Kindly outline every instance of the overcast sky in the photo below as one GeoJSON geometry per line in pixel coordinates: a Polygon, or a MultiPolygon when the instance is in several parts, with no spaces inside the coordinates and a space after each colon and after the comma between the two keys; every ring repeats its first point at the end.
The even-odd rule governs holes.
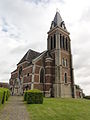
{"type": "Polygon", "coordinates": [[[28,49],[32,49],[41,52],[47,49],[47,33],[49,30],[51,22],[55,15],[57,7],[58,8],[62,17],[65,22],[67,29],[70,33],[71,42],[72,46],[73,61],[74,71],[75,83],[80,85],[86,95],[90,94],[90,0],[0,0],[0,81],[3,82],[8,82],[10,78],[10,75],[11,71],[15,70],[17,64],[23,56],[28,50],[28,49]]]}

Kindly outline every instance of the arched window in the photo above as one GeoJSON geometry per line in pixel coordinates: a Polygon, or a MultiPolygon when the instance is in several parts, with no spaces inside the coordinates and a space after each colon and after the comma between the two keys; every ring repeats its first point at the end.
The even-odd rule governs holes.
{"type": "Polygon", "coordinates": [[[19,69],[19,78],[21,76],[22,72],[22,65],[19,69]]]}
{"type": "Polygon", "coordinates": [[[65,67],[67,67],[67,59],[65,59],[65,67]]]}
{"type": "Polygon", "coordinates": [[[68,52],[68,41],[66,36],[66,49],[68,52]]]}
{"type": "Polygon", "coordinates": [[[62,37],[60,33],[60,48],[62,48],[62,37]]]}
{"type": "Polygon", "coordinates": [[[54,48],[56,48],[56,35],[54,33],[54,48]]]}
{"type": "Polygon", "coordinates": [[[67,83],[67,73],[65,73],[64,78],[65,83],[67,83]]]}
{"type": "Polygon", "coordinates": [[[53,47],[53,43],[52,45],[53,41],[52,36],[51,37],[51,50],[53,47]]]}
{"type": "Polygon", "coordinates": [[[64,35],[63,38],[63,50],[65,48],[64,39],[64,35]]]}
{"type": "Polygon", "coordinates": [[[68,51],[70,51],[70,40],[68,43],[68,51]]]}
{"type": "Polygon", "coordinates": [[[66,68],[68,65],[67,59],[66,58],[66,68]]]}
{"type": "Polygon", "coordinates": [[[40,73],[40,83],[44,83],[45,75],[45,73],[44,68],[41,68],[40,73]]]}
{"type": "Polygon", "coordinates": [[[29,76],[29,73],[26,75],[29,76]]]}
{"type": "Polygon", "coordinates": [[[65,66],[65,62],[63,57],[62,61],[62,65],[65,66]]]}

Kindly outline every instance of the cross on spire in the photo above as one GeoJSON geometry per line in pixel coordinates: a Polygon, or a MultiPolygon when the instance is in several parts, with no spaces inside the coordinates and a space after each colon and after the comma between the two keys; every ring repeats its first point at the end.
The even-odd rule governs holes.
{"type": "Polygon", "coordinates": [[[60,13],[60,11],[57,7],[56,9],[57,10],[55,11],[60,13]]]}

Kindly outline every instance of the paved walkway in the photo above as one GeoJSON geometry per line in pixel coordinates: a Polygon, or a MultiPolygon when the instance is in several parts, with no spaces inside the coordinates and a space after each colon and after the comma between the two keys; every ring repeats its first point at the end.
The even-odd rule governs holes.
{"type": "Polygon", "coordinates": [[[5,104],[4,108],[1,112],[0,110],[0,120],[29,120],[29,116],[27,112],[26,107],[23,102],[23,97],[19,96],[12,96],[8,99],[10,100],[6,103],[5,104]]]}

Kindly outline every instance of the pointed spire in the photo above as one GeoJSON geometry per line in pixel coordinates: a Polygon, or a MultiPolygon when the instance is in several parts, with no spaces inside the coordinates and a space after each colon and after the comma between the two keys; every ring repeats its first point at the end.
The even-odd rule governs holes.
{"type": "Polygon", "coordinates": [[[56,26],[62,27],[66,32],[68,30],[66,29],[64,21],[63,21],[61,16],[59,12],[57,10],[56,13],[53,21],[52,21],[50,29],[54,28],[56,26]]]}
{"type": "Polygon", "coordinates": [[[53,22],[54,20],[55,25],[60,26],[60,25],[62,21],[62,19],[59,13],[60,12],[56,12],[55,16],[53,22]]]}

